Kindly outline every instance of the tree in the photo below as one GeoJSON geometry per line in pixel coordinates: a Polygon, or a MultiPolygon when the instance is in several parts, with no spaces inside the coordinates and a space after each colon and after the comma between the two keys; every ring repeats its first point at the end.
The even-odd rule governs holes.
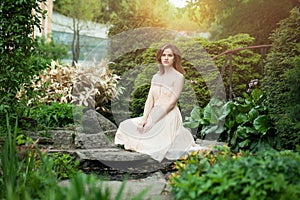
{"type": "Polygon", "coordinates": [[[31,81],[33,76],[37,75],[39,71],[45,67],[41,64],[36,52],[36,44],[33,35],[35,26],[41,29],[41,18],[44,14],[39,5],[45,1],[43,0],[29,0],[25,1],[21,0],[2,0],[0,4],[0,49],[1,53],[0,60],[1,65],[0,70],[0,121],[3,122],[3,117],[6,112],[11,114],[16,113],[16,108],[20,108],[20,103],[16,96],[22,87],[27,88],[26,95],[32,97],[33,93],[31,89],[31,81]]]}
{"type": "Polygon", "coordinates": [[[154,0],[119,0],[121,1],[108,0],[107,9],[103,10],[104,12],[110,18],[106,18],[107,22],[112,25],[109,30],[109,36],[112,36],[122,32],[139,28],[144,27],[155,27],[166,28],[166,20],[163,18],[167,18],[172,17],[169,14],[169,10],[171,5],[166,1],[154,0]]]}
{"type": "Polygon", "coordinates": [[[274,0],[233,0],[229,1],[209,0],[194,0],[189,2],[187,9],[190,11],[190,15],[193,20],[198,22],[199,27],[205,28],[211,32],[212,38],[217,39],[225,38],[229,36],[241,33],[247,33],[256,38],[255,44],[265,44],[271,42],[267,39],[272,31],[273,30],[278,27],[278,22],[283,19],[287,18],[291,9],[299,4],[299,0],[272,1],[274,0]]]}
{"type": "Polygon", "coordinates": [[[83,28],[84,27],[84,23],[95,18],[97,10],[100,9],[102,4],[97,0],[56,0],[55,3],[54,9],[60,13],[67,16],[71,17],[73,22],[72,21],[72,26],[66,28],[70,28],[73,32],[73,36],[71,48],[72,52],[72,65],[74,66],[78,61],[80,54],[80,32],[83,28]]]}
{"type": "Polygon", "coordinates": [[[289,17],[280,22],[280,27],[274,31],[270,37],[273,45],[267,58],[266,73],[263,83],[263,87],[267,97],[266,105],[270,111],[270,116],[274,123],[280,137],[281,137],[282,147],[290,149],[295,149],[300,142],[300,92],[299,94],[300,86],[300,39],[299,35],[300,29],[300,7],[293,9],[289,17]]]}

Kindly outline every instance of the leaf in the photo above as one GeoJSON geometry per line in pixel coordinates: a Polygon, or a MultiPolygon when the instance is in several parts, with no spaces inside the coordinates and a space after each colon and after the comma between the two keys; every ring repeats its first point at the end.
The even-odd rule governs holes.
{"type": "Polygon", "coordinates": [[[211,126],[207,126],[203,129],[201,130],[201,134],[204,135],[206,135],[212,133],[216,133],[214,132],[218,129],[218,125],[215,125],[211,126]]]}
{"type": "Polygon", "coordinates": [[[189,128],[197,128],[199,126],[199,122],[193,121],[189,121],[191,122],[184,122],[183,125],[184,127],[189,128]]]}
{"type": "Polygon", "coordinates": [[[211,121],[211,117],[212,109],[210,105],[209,104],[204,108],[203,112],[203,116],[204,120],[211,121]]]}
{"type": "Polygon", "coordinates": [[[196,108],[195,106],[191,112],[191,118],[197,121],[202,117],[200,116],[201,108],[198,106],[196,106],[196,108]]]}
{"type": "Polygon", "coordinates": [[[264,134],[271,128],[271,124],[270,121],[266,115],[260,115],[262,116],[258,116],[254,121],[253,124],[256,130],[257,130],[264,134]]]}
{"type": "Polygon", "coordinates": [[[253,108],[249,111],[248,115],[249,121],[253,122],[255,118],[256,119],[258,117],[259,113],[259,111],[254,108],[253,108]]]}
{"type": "Polygon", "coordinates": [[[237,115],[235,119],[238,124],[240,124],[244,123],[248,121],[248,118],[245,114],[241,113],[237,115]]]}
{"type": "Polygon", "coordinates": [[[251,93],[252,99],[253,97],[254,102],[258,103],[263,97],[263,92],[259,89],[254,89],[251,93]]]}
{"type": "Polygon", "coordinates": [[[249,139],[248,139],[244,141],[239,143],[238,145],[240,148],[244,148],[248,146],[250,144],[251,140],[249,139]]]}
{"type": "Polygon", "coordinates": [[[246,128],[247,127],[239,126],[238,125],[237,129],[236,133],[237,131],[237,136],[242,139],[246,139],[248,136],[246,128]]]}

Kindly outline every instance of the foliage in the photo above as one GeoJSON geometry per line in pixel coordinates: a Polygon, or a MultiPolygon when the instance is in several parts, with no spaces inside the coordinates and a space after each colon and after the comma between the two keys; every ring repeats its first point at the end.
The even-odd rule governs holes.
{"type": "Polygon", "coordinates": [[[227,127],[227,131],[225,135],[227,141],[231,147],[232,150],[237,151],[241,149],[248,149],[252,151],[262,150],[270,148],[278,148],[279,142],[271,121],[269,117],[269,113],[266,106],[264,104],[264,96],[261,90],[255,89],[251,92],[251,96],[244,92],[244,98],[237,98],[235,102],[228,102],[228,108],[230,111],[225,121],[225,126],[227,127]]]}
{"type": "MultiPolygon", "coordinates": [[[[36,146],[31,145],[22,147],[16,146],[16,135],[18,127],[16,123],[13,129],[9,123],[9,117],[7,113],[6,117],[7,127],[8,131],[6,137],[3,149],[0,153],[0,198],[10,200],[26,200],[37,199],[46,200],[50,199],[54,200],[67,199],[75,200],[80,199],[86,200],[103,199],[123,199],[124,190],[126,182],[124,181],[117,194],[114,198],[109,189],[96,175],[88,175],[80,173],[73,174],[68,187],[58,185],[58,175],[64,175],[65,172],[71,175],[69,171],[64,171],[67,169],[58,168],[59,164],[70,169],[69,165],[74,166],[74,163],[72,164],[69,156],[61,158],[54,156],[54,159],[46,154],[36,146]]],[[[147,190],[145,190],[131,199],[142,199],[147,190]]]]}
{"type": "Polygon", "coordinates": [[[295,0],[276,1],[270,0],[235,0],[229,1],[207,0],[197,0],[195,1],[190,1],[186,8],[190,14],[190,18],[198,24],[203,29],[207,30],[212,34],[212,38],[217,39],[225,38],[231,35],[242,33],[246,33],[256,38],[255,44],[267,44],[271,41],[268,40],[269,35],[274,29],[278,27],[278,22],[288,16],[291,9],[296,6],[299,6],[299,1],[295,0]]]}
{"type": "Polygon", "coordinates": [[[62,44],[55,43],[53,39],[51,38],[46,39],[43,37],[38,37],[37,39],[36,37],[37,46],[36,50],[39,57],[43,60],[42,63],[43,66],[46,66],[51,64],[52,60],[58,61],[66,56],[68,50],[66,45],[62,44]]]}
{"type": "Polygon", "coordinates": [[[52,157],[53,161],[54,168],[58,178],[61,179],[67,179],[71,178],[76,175],[78,171],[79,161],[75,159],[75,157],[69,154],[59,153],[54,153],[50,156],[52,157]]]}
{"type": "Polygon", "coordinates": [[[88,68],[79,68],[77,71],[75,76],[73,80],[72,95],[72,103],[79,106],[86,106],[92,108],[96,108],[96,110],[100,109],[103,111],[108,111],[105,106],[113,99],[117,98],[122,92],[123,87],[117,88],[117,84],[120,78],[120,77],[113,73],[113,71],[108,68],[108,60],[102,60],[99,67],[96,66],[88,68]]]}
{"type": "Polygon", "coordinates": [[[203,139],[209,134],[219,134],[223,133],[226,129],[224,125],[225,118],[227,117],[230,111],[228,108],[228,104],[226,104],[219,100],[215,98],[213,98],[203,109],[199,106],[194,106],[193,110],[191,111],[190,116],[185,118],[184,126],[188,128],[196,129],[200,130],[200,132],[198,136],[203,139]]]}
{"type": "MultiPolygon", "coordinates": [[[[38,99],[39,103],[51,104],[52,102],[67,103],[72,103],[78,106],[83,106],[90,107],[107,111],[106,106],[112,99],[116,98],[121,92],[121,88],[116,87],[119,77],[113,73],[113,71],[108,69],[107,62],[103,60],[98,66],[90,67],[75,67],[66,65],[62,65],[57,62],[52,61],[50,66],[39,74],[39,78],[34,78],[39,81],[32,81],[34,91],[39,91],[38,99]]],[[[26,104],[33,105],[36,103],[34,99],[30,99],[26,104]]],[[[21,90],[19,96],[27,94],[25,90],[21,90]]]]}
{"type": "MultiPolygon", "coordinates": [[[[52,61],[50,66],[46,69],[40,72],[38,76],[32,82],[33,87],[35,91],[40,93],[37,98],[40,103],[45,103],[49,104],[52,102],[69,103],[72,99],[72,86],[73,84],[72,79],[76,76],[76,72],[77,68],[75,67],[63,65],[60,64],[56,61],[52,61]]],[[[27,103],[30,105],[34,104],[36,100],[31,98],[27,103]]],[[[25,88],[19,93],[27,94],[25,88]]]]}
{"type": "Polygon", "coordinates": [[[21,105],[25,102],[20,102],[16,97],[17,94],[22,87],[26,88],[28,96],[33,97],[34,93],[32,92],[31,83],[32,78],[42,69],[45,68],[40,61],[40,60],[36,51],[37,45],[32,36],[34,32],[34,27],[41,28],[40,21],[41,23],[41,18],[45,13],[41,10],[40,5],[45,0],[27,0],[29,1],[18,0],[14,1],[4,0],[0,2],[0,22],[1,26],[0,37],[0,49],[1,53],[0,60],[1,65],[0,70],[1,77],[0,82],[0,121],[5,122],[5,113],[16,113],[16,107],[21,105]],[[34,14],[31,10],[35,10],[34,14]]]}
{"type": "Polygon", "coordinates": [[[147,83],[138,87],[132,94],[131,109],[130,109],[132,113],[131,116],[132,117],[138,117],[142,115],[144,110],[144,106],[148,96],[148,93],[150,89],[150,84],[147,84],[147,83]]]}
{"type": "Polygon", "coordinates": [[[246,153],[240,154],[234,154],[228,153],[228,150],[216,152],[195,152],[190,155],[186,161],[177,163],[178,172],[172,175],[171,180],[172,192],[174,195],[175,199],[207,199],[218,200],[229,199],[233,200],[238,199],[289,199],[291,200],[300,198],[300,184],[299,180],[300,176],[300,157],[298,153],[289,151],[275,152],[277,151],[262,151],[255,155],[246,153]]]}
{"type": "Polygon", "coordinates": [[[300,107],[299,98],[299,70],[300,42],[299,34],[300,30],[300,9],[295,7],[291,12],[288,18],[280,22],[280,27],[274,31],[270,38],[272,41],[273,46],[267,58],[266,73],[263,83],[263,88],[266,94],[267,99],[266,104],[270,112],[270,118],[274,123],[279,135],[281,139],[281,142],[284,148],[295,149],[300,142],[300,118],[299,105],[300,107]]]}
{"type": "Polygon", "coordinates": [[[199,128],[202,138],[209,134],[219,134],[219,139],[226,141],[233,151],[237,152],[240,150],[248,150],[255,151],[263,149],[267,149],[271,147],[278,148],[279,142],[275,134],[272,123],[268,116],[268,111],[264,103],[264,96],[261,90],[255,88],[250,95],[244,92],[244,98],[241,97],[237,98],[233,101],[223,102],[217,99],[212,99],[208,105],[204,108],[196,107],[192,110],[190,117],[186,118],[185,126],[191,128],[199,128]]]}
{"type": "Polygon", "coordinates": [[[37,124],[40,128],[45,127],[64,127],[71,124],[74,124],[74,118],[73,113],[76,109],[79,114],[80,108],[82,111],[82,108],[76,106],[71,104],[66,103],[62,103],[54,102],[49,105],[43,104],[45,105],[38,106],[32,109],[31,110],[29,116],[30,118],[34,119],[39,123],[37,124]]]}
{"type": "Polygon", "coordinates": [[[3,199],[13,200],[24,199],[35,199],[39,198],[43,195],[48,196],[52,191],[49,189],[57,186],[56,176],[52,169],[52,161],[48,159],[44,155],[41,151],[33,146],[22,148],[16,147],[17,121],[13,131],[9,122],[9,117],[7,114],[6,118],[8,131],[6,137],[4,148],[0,155],[0,168],[3,174],[0,178],[0,198],[3,199]]]}
{"type": "Polygon", "coordinates": [[[137,29],[143,27],[160,27],[162,28],[166,26],[166,23],[164,19],[166,13],[173,14],[169,12],[170,7],[165,0],[164,2],[157,0],[131,0],[133,1],[122,0],[117,2],[112,0],[108,2],[107,10],[103,10],[109,17],[108,21],[112,26],[110,27],[108,35],[111,36],[116,35],[125,31],[137,29]]]}

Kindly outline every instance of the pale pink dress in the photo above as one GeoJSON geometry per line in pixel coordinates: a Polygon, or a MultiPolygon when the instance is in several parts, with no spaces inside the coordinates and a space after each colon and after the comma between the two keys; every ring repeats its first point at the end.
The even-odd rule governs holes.
{"type": "MultiPolygon", "coordinates": [[[[195,143],[192,135],[189,130],[183,127],[182,122],[182,117],[179,109],[176,105],[169,113],[160,120],[148,131],[144,133],[140,133],[137,128],[142,119],[142,117],[128,119],[120,123],[120,124],[115,137],[115,144],[119,144],[124,145],[125,149],[131,150],[145,154],[160,162],[165,158],[169,160],[175,160],[186,154],[195,143]]],[[[152,93],[155,100],[154,105],[150,113],[150,115],[155,117],[156,113],[163,112],[161,104],[167,104],[171,94],[172,95],[179,95],[181,91],[176,92],[176,84],[168,84],[168,85],[157,82],[155,76],[152,80],[151,87],[152,93]]]]}

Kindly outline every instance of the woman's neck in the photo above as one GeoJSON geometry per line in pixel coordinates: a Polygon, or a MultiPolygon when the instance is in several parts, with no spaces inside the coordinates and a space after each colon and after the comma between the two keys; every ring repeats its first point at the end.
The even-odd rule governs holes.
{"type": "Polygon", "coordinates": [[[174,67],[170,66],[163,66],[164,68],[165,73],[167,73],[171,72],[175,70],[174,67]]]}

